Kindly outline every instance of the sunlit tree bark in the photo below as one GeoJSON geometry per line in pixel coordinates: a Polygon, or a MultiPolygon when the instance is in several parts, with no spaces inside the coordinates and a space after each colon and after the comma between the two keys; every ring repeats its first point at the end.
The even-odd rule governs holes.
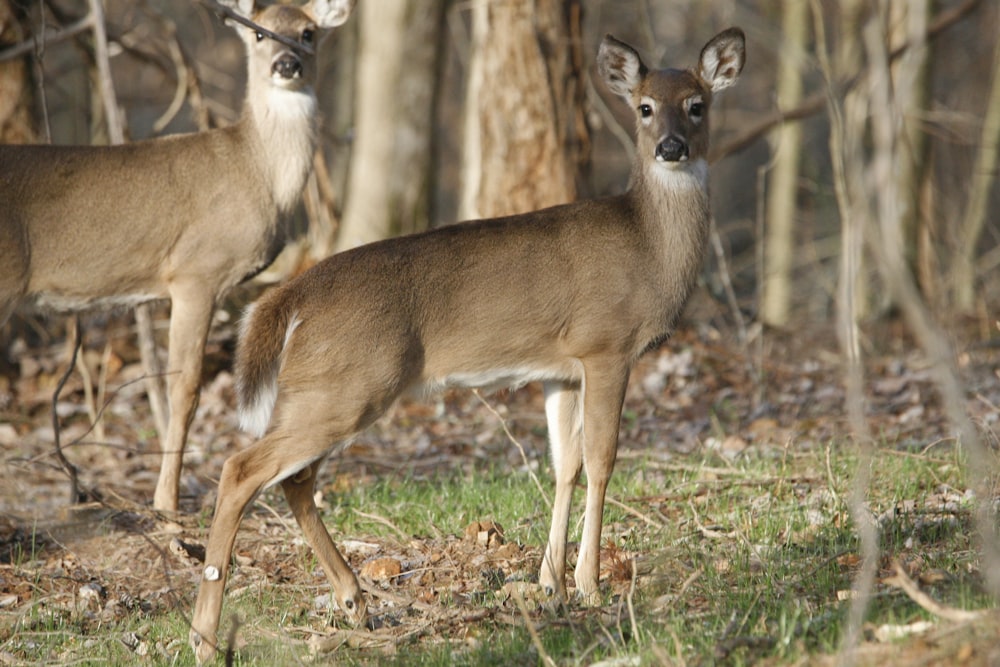
{"type": "Polygon", "coordinates": [[[436,85],[445,0],[366,0],[357,6],[360,23],[359,56],[356,84],[355,134],[344,214],[337,247],[344,249],[403,232],[417,231],[428,226],[431,149],[436,85]]]}
{"type": "Polygon", "coordinates": [[[463,164],[463,192],[459,209],[460,218],[473,218],[523,212],[575,199],[577,193],[575,179],[587,132],[581,115],[582,77],[578,39],[571,39],[571,32],[579,23],[579,0],[475,0],[473,7],[473,39],[465,117],[463,164]]]}

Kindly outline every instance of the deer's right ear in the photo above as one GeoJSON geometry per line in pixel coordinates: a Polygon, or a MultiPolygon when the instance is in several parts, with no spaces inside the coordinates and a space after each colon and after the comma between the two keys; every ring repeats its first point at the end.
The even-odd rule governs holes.
{"type": "Polygon", "coordinates": [[[248,19],[251,18],[254,13],[256,6],[255,0],[215,0],[221,5],[229,9],[243,17],[248,19]]]}
{"type": "Polygon", "coordinates": [[[629,99],[633,91],[638,85],[647,70],[636,50],[627,44],[618,40],[609,34],[605,36],[600,46],[597,61],[599,72],[609,90],[624,98],[629,99]]]}

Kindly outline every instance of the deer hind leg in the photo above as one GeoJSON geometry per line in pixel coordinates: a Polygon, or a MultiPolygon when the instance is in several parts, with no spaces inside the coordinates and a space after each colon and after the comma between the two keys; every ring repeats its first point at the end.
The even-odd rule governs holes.
{"type": "Polygon", "coordinates": [[[296,475],[283,480],[282,486],[290,507],[309,544],[320,563],[332,587],[338,604],[355,626],[365,620],[366,606],[358,580],[334,544],[321,519],[313,499],[316,477],[321,461],[316,461],[296,475]]]}
{"type": "Polygon", "coordinates": [[[582,466],[582,427],[579,385],[556,382],[549,382],[544,385],[545,395],[545,408],[549,434],[550,448],[556,483],[556,488],[550,532],[539,576],[539,582],[548,596],[566,601],[565,578],[567,530],[574,488],[582,466]]]}
{"type": "Polygon", "coordinates": [[[600,543],[606,490],[615,464],[621,411],[628,377],[628,368],[617,359],[606,359],[584,364],[583,401],[583,459],[587,480],[584,524],[579,555],[574,576],[578,593],[585,604],[595,605],[600,603],[598,587],[600,543]]]}
{"type": "Polygon", "coordinates": [[[170,413],[167,434],[161,434],[162,456],[160,472],[154,496],[153,506],[158,510],[173,512],[178,511],[178,498],[184,451],[189,429],[198,402],[204,351],[214,307],[214,300],[211,295],[205,295],[202,287],[196,290],[172,290],[168,353],[168,389],[170,413]]]}
{"type": "Polygon", "coordinates": [[[206,547],[205,566],[198,592],[190,634],[190,643],[200,664],[211,658],[217,648],[217,633],[226,580],[236,535],[245,510],[261,490],[278,480],[284,474],[295,473],[283,469],[281,452],[292,445],[287,440],[272,433],[249,448],[230,457],[224,464],[218,485],[216,506],[206,547]]]}
{"type": "MultiPolygon", "coordinates": [[[[255,444],[226,460],[219,481],[216,508],[207,543],[204,575],[200,584],[189,640],[200,663],[214,654],[227,570],[236,534],[245,509],[261,490],[280,481],[292,511],[329,576],[343,608],[349,598],[355,605],[355,617],[360,618],[365,610],[357,580],[334,546],[320,519],[312,500],[316,469],[336,443],[348,440],[381,414],[376,411],[367,414],[365,401],[341,399],[330,385],[338,383],[318,371],[311,388],[300,376],[299,389],[280,395],[271,422],[271,431],[255,444]]],[[[362,383],[344,379],[343,384],[354,389],[362,383]]],[[[313,361],[313,371],[321,367],[313,361]]]]}

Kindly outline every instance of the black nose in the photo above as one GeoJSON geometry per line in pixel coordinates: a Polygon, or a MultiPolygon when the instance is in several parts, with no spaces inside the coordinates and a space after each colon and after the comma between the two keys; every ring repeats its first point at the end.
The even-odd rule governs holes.
{"type": "Polygon", "coordinates": [[[657,160],[667,162],[674,162],[687,160],[689,156],[688,146],[684,140],[675,135],[671,135],[656,146],[656,156],[657,160]]]}
{"type": "Polygon", "coordinates": [[[302,76],[302,65],[300,60],[292,54],[285,54],[275,60],[272,66],[272,73],[280,76],[285,79],[293,79],[302,76]]]}

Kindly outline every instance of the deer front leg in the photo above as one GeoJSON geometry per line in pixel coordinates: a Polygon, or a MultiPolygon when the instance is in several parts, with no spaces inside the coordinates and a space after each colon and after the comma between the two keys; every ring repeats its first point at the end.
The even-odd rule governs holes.
{"type": "Polygon", "coordinates": [[[578,386],[552,382],[545,384],[545,408],[549,434],[551,457],[555,475],[556,486],[550,532],[539,575],[539,582],[548,596],[562,601],[566,600],[565,579],[567,530],[574,488],[582,466],[581,433],[581,424],[578,386]]]}
{"type": "Polygon", "coordinates": [[[198,402],[204,351],[214,307],[214,299],[204,293],[204,285],[192,288],[171,290],[171,310],[168,349],[168,383],[170,412],[167,433],[161,434],[162,456],[160,472],[153,500],[154,508],[163,511],[174,512],[178,511],[178,499],[184,452],[189,428],[198,402]]]}
{"type": "Polygon", "coordinates": [[[330,583],[339,606],[345,613],[351,622],[358,626],[364,619],[366,612],[366,604],[357,578],[336,547],[324,525],[313,500],[316,476],[321,461],[317,461],[295,475],[283,481],[282,486],[290,507],[309,544],[319,561],[330,583]]]}
{"type": "Polygon", "coordinates": [[[574,576],[578,593],[585,604],[596,605],[601,602],[598,589],[600,544],[606,489],[615,464],[621,411],[628,377],[628,368],[616,360],[585,364],[585,377],[583,387],[584,416],[583,457],[587,480],[584,524],[579,555],[574,576]]]}

